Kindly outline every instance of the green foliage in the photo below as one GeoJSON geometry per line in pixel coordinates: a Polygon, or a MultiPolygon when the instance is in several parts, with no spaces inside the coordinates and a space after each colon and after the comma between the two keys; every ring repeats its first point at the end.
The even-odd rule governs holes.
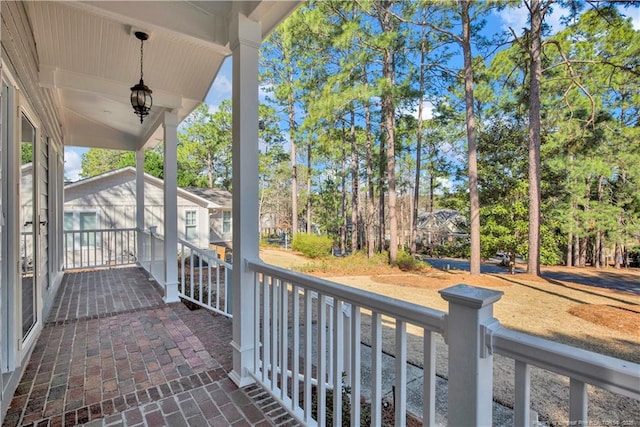
{"type": "MultiPolygon", "coordinates": [[[[82,178],[88,178],[118,169],[129,166],[135,167],[135,153],[125,151],[104,149],[90,148],[87,152],[82,155],[81,165],[82,169],[80,174],[82,178]]],[[[150,150],[145,150],[145,164],[144,169],[147,174],[163,179],[163,156],[161,146],[150,150]]]]}
{"type": "Polygon", "coordinates": [[[422,265],[421,261],[417,260],[410,254],[402,250],[400,250],[397,255],[396,264],[402,271],[412,271],[418,269],[418,267],[422,265]]]}
{"type": "Polygon", "coordinates": [[[31,163],[33,160],[33,144],[27,143],[22,143],[20,144],[21,152],[21,165],[28,164],[26,163],[31,163]]]}
{"type": "Polygon", "coordinates": [[[304,256],[315,259],[325,257],[330,255],[333,244],[332,239],[327,236],[298,233],[293,235],[292,249],[301,252],[304,256]]]}

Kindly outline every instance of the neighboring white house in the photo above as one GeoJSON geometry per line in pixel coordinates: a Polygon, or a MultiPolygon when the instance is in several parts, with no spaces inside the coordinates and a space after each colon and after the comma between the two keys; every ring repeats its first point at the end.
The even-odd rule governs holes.
{"type": "MultiPolygon", "coordinates": [[[[81,230],[136,228],[136,172],[134,167],[126,167],[65,185],[64,226],[65,230],[81,230]]],[[[178,237],[188,241],[202,248],[209,248],[209,243],[228,244],[231,240],[231,194],[225,190],[192,187],[188,189],[178,188],[178,227],[178,237]]],[[[145,197],[145,224],[149,227],[157,227],[157,233],[164,236],[164,223],[163,180],[157,178],[145,173],[144,177],[145,183],[144,193],[145,197]]]]}

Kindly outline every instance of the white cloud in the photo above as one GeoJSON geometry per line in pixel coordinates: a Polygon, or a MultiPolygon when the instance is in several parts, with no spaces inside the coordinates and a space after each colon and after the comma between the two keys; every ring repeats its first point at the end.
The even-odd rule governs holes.
{"type": "Polygon", "coordinates": [[[443,194],[445,189],[451,191],[454,187],[454,183],[447,177],[436,177],[436,183],[434,193],[438,195],[442,195],[443,194]]]}
{"type": "MultiPolygon", "coordinates": [[[[496,14],[501,21],[501,28],[506,31],[509,31],[509,27],[513,29],[517,35],[521,35],[524,29],[529,28],[528,17],[529,19],[529,12],[525,5],[521,3],[516,7],[507,7],[496,14]]],[[[560,21],[561,17],[569,12],[565,9],[556,4],[545,17],[544,21],[550,28],[552,34],[554,34],[563,28],[563,26],[560,21]]]]}
{"type": "Polygon", "coordinates": [[[64,175],[66,180],[75,181],[79,180],[81,178],[80,175],[82,169],[81,162],[82,158],[81,153],[78,152],[77,149],[65,148],[64,159],[64,175]]]}
{"type": "Polygon", "coordinates": [[[497,14],[502,23],[502,29],[508,31],[511,27],[517,34],[521,34],[523,29],[528,27],[528,19],[529,13],[526,7],[521,3],[518,7],[508,7],[503,9],[499,12],[497,14]]]}
{"type": "Polygon", "coordinates": [[[273,90],[274,85],[270,83],[267,83],[259,85],[259,99],[260,101],[264,101],[267,97],[273,90]]]}
{"type": "MultiPolygon", "coordinates": [[[[422,120],[429,120],[433,117],[433,113],[434,107],[432,103],[428,101],[424,101],[423,105],[422,116],[422,120]]],[[[411,115],[417,119],[418,117],[418,106],[416,102],[416,105],[409,106],[400,108],[397,109],[397,112],[404,115],[411,115]]]]}

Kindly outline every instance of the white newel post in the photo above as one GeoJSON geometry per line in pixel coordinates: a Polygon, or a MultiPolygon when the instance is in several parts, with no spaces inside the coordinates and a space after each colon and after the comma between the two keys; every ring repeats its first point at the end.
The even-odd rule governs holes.
{"type": "Polygon", "coordinates": [[[493,317],[493,304],[501,298],[504,292],[462,285],[457,285],[440,291],[441,296],[449,303],[445,337],[449,347],[448,364],[448,426],[483,426],[492,424],[493,370],[493,359],[490,344],[485,341],[486,329],[497,322],[493,317]]]}
{"type": "Polygon", "coordinates": [[[179,301],[178,292],[177,253],[177,142],[178,144],[177,133],[178,119],[176,114],[165,112],[163,121],[164,133],[164,255],[165,274],[164,293],[164,299],[166,303],[176,302],[179,301]]]}
{"type": "Polygon", "coordinates": [[[230,45],[233,56],[233,66],[232,113],[233,119],[232,132],[233,146],[232,150],[233,188],[232,210],[233,214],[233,272],[232,276],[233,352],[233,369],[229,376],[239,387],[255,382],[249,374],[254,368],[255,307],[254,284],[254,274],[246,269],[245,260],[259,258],[258,212],[258,62],[261,39],[261,24],[251,20],[240,13],[232,19],[230,27],[230,45]]]}
{"type": "Polygon", "coordinates": [[[135,152],[136,168],[136,247],[136,254],[139,266],[148,254],[144,254],[144,233],[145,227],[144,214],[145,210],[144,197],[144,149],[140,149],[135,152]]]}

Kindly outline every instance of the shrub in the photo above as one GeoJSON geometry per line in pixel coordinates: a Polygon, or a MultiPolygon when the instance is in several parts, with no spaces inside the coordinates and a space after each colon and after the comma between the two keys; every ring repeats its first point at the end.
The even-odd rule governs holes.
{"type": "Polygon", "coordinates": [[[321,258],[330,255],[333,243],[331,239],[327,236],[323,236],[311,234],[301,234],[294,234],[292,245],[292,249],[300,252],[305,256],[311,258],[321,258]]]}
{"type": "Polygon", "coordinates": [[[396,263],[399,268],[404,271],[411,271],[417,269],[420,264],[420,261],[416,260],[413,256],[408,253],[403,251],[399,251],[397,255],[396,263]]]}

